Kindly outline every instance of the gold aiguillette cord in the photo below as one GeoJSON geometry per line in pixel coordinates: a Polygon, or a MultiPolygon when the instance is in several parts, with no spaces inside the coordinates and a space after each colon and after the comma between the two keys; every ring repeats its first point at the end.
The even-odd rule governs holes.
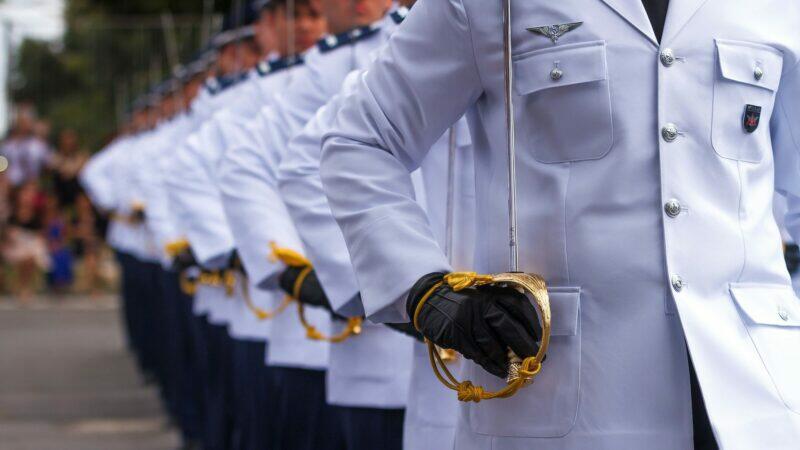
{"type": "Polygon", "coordinates": [[[270,258],[274,261],[280,261],[288,266],[302,269],[293,286],[291,299],[296,300],[297,302],[299,320],[306,331],[306,335],[310,340],[327,342],[332,343],[341,343],[354,336],[361,334],[362,330],[363,319],[360,317],[349,318],[343,331],[336,335],[330,336],[326,335],[313,325],[309,323],[305,316],[305,309],[303,304],[298,300],[303,283],[313,269],[311,262],[302,255],[291,249],[278,247],[275,243],[271,243],[272,252],[270,258]]]}

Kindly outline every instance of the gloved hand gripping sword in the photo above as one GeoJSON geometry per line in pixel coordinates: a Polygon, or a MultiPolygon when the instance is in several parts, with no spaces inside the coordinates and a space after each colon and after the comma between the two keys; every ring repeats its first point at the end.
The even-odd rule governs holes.
{"type": "Polygon", "coordinates": [[[330,310],[330,305],[321,287],[314,271],[313,266],[309,260],[294,250],[279,247],[272,242],[272,252],[271,257],[273,261],[282,261],[287,267],[280,278],[280,285],[288,294],[287,298],[297,301],[299,318],[302,325],[306,330],[307,337],[312,340],[333,343],[341,343],[354,336],[361,334],[363,318],[359,317],[348,318],[346,326],[338,335],[328,336],[319,331],[316,327],[309,323],[305,316],[305,304],[323,307],[330,310]]]}
{"type": "Polygon", "coordinates": [[[523,273],[518,270],[515,128],[514,120],[511,10],[511,0],[502,0],[504,39],[504,88],[508,158],[510,271],[506,273],[487,275],[472,273],[430,274],[419,280],[409,294],[407,306],[415,327],[426,337],[432,367],[438,379],[447,387],[458,392],[459,400],[477,402],[488,399],[511,397],[532,381],[541,369],[549,345],[551,330],[551,315],[549,299],[545,282],[540,275],[523,273]],[[496,392],[489,392],[469,381],[458,382],[447,368],[433,341],[462,343],[462,353],[496,375],[506,375],[507,386],[496,392]],[[500,342],[518,350],[507,348],[505,358],[497,352],[500,342]],[[497,363],[500,359],[505,360],[509,367],[502,367],[497,363]],[[458,334],[465,329],[471,331],[466,336],[458,334]],[[522,353],[525,358],[520,358],[516,353],[522,353]],[[538,344],[532,340],[538,338],[538,344]]]}

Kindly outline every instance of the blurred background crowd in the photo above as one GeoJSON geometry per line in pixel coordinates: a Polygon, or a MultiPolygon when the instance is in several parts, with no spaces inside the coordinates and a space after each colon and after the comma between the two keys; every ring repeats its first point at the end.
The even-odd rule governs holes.
{"type": "Polygon", "coordinates": [[[222,15],[242,0],[0,0],[0,85],[0,156],[0,298],[7,296],[23,303],[38,295],[59,301],[67,294],[100,294],[113,288],[118,273],[112,255],[102,242],[106,218],[93,209],[76,178],[86,160],[115,137],[113,133],[128,117],[134,93],[146,91],[169,75],[180,61],[190,60],[200,44],[222,26],[222,15]]]}
{"type": "Polygon", "coordinates": [[[0,292],[10,294],[21,302],[27,302],[36,294],[45,290],[52,294],[83,293],[96,294],[111,285],[114,276],[111,256],[99,245],[104,225],[103,221],[93,208],[77,179],[79,172],[90,155],[76,131],[70,128],[54,129],[49,122],[38,118],[32,105],[23,103],[15,106],[14,120],[0,146],[0,253],[0,292]]]}

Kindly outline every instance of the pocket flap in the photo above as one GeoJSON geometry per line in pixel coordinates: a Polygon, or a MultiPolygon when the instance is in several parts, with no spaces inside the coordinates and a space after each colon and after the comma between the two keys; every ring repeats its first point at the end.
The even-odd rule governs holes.
{"type": "Polygon", "coordinates": [[[606,61],[606,41],[593,41],[586,43],[580,43],[538,50],[514,57],[514,87],[518,95],[527,95],[544,89],[560,87],[604,80],[608,79],[606,61]],[[558,78],[551,76],[551,72],[556,68],[560,69],[561,74],[558,78]]]}
{"type": "Polygon", "coordinates": [[[548,289],[549,298],[551,307],[551,336],[573,336],[577,334],[578,326],[578,320],[580,312],[580,288],[574,287],[553,287],[548,289]]]}
{"type": "Polygon", "coordinates": [[[783,54],[775,48],[765,45],[740,41],[736,41],[717,39],[716,43],[721,75],[726,79],[764,88],[773,91],[777,90],[780,82],[783,63],[783,54]],[[757,69],[760,69],[760,79],[756,74],[757,69]]]}
{"type": "Polygon", "coordinates": [[[736,302],[749,319],[756,324],[786,327],[800,327],[800,302],[797,298],[791,286],[750,284],[730,284],[730,291],[736,302]]]}

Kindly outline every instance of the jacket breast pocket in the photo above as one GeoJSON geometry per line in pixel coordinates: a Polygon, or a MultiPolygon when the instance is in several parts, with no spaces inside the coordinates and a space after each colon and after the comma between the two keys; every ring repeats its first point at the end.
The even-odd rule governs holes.
{"type": "Polygon", "coordinates": [[[783,63],[782,53],[776,49],[768,46],[754,43],[716,39],[717,58],[716,73],[714,84],[712,124],[712,144],[717,154],[724,158],[755,163],[761,161],[766,153],[770,151],[769,123],[773,110],[776,91],[780,82],[783,63]]]}
{"type": "MultiPolygon", "coordinates": [[[[581,340],[580,287],[554,287],[548,289],[552,315],[551,340],[547,356],[541,371],[530,385],[523,388],[513,397],[467,405],[470,428],[476,433],[495,436],[528,437],[563,437],[573,428],[577,415],[580,395],[581,363],[581,340]]],[[[498,390],[505,386],[505,381],[487,373],[473,363],[467,363],[464,372],[467,378],[492,391],[498,390]]]]}
{"type": "Polygon", "coordinates": [[[800,414],[800,350],[800,303],[791,286],[733,284],[730,288],[733,297],[739,308],[746,329],[766,369],[785,405],[794,412],[800,414]]]}
{"type": "Polygon", "coordinates": [[[605,41],[594,41],[537,50],[514,57],[514,88],[517,95],[516,119],[519,142],[527,143],[524,152],[531,152],[537,161],[544,163],[554,163],[600,159],[609,152],[613,144],[613,133],[610,91],[607,69],[606,46],[605,41]]]}

